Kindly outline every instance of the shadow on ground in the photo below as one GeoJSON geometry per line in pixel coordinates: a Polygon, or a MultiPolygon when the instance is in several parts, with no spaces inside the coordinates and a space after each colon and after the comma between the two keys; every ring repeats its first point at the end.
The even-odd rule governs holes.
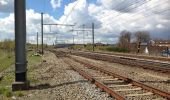
{"type": "Polygon", "coordinates": [[[41,84],[34,86],[30,86],[29,90],[40,90],[52,88],[58,87],[66,85],[77,84],[75,83],[80,83],[89,82],[86,80],[78,80],[80,81],[75,81],[63,83],[55,85],[50,85],[49,83],[41,84]]]}

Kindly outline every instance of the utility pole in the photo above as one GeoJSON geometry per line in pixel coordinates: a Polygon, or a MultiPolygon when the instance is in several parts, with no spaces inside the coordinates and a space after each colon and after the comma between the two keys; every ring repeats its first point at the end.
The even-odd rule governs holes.
{"type": "Polygon", "coordinates": [[[74,34],[73,37],[73,46],[75,44],[74,39],[74,34]]]}
{"type": "Polygon", "coordinates": [[[42,52],[41,52],[43,56],[44,52],[43,47],[43,13],[41,13],[41,40],[42,44],[41,42],[42,48],[42,52]]]}
{"type": "Polygon", "coordinates": [[[37,53],[38,51],[38,37],[39,39],[38,35],[38,31],[37,34],[37,53]]]}
{"type": "Polygon", "coordinates": [[[15,10],[15,81],[12,85],[12,89],[13,91],[22,90],[28,89],[29,85],[29,82],[27,80],[27,68],[26,51],[26,15],[25,8],[26,10],[25,5],[25,0],[15,0],[14,2],[15,8],[14,6],[15,10]]]}
{"type": "MultiPolygon", "coordinates": [[[[51,27],[51,26],[67,26],[67,27],[72,27],[76,25],[72,25],[72,24],[46,23],[44,25],[43,20],[42,20],[41,27],[42,27],[42,34],[43,34],[43,27],[45,25],[45,26],[50,26],[51,27]]],[[[57,42],[58,41],[56,36],[56,40],[55,43],[57,44],[57,42]]],[[[42,51],[43,51],[43,45],[42,45],[42,51]]],[[[42,36],[42,41],[43,41],[43,36],[42,36]]],[[[41,19],[43,19],[43,16],[42,17],[41,19]]],[[[42,42],[42,44],[44,43],[42,42]]],[[[50,30],[52,30],[50,29],[50,30]]],[[[43,14],[42,14],[43,15],[43,14]]]]}
{"type": "Polygon", "coordinates": [[[140,51],[141,41],[141,36],[139,39],[137,50],[138,48],[137,53],[141,52],[140,51]]]}
{"type": "Polygon", "coordinates": [[[92,23],[92,40],[93,50],[94,52],[94,23],[92,23]]]}
{"type": "MultiPolygon", "coordinates": [[[[84,29],[74,29],[70,31],[75,31],[79,32],[79,31],[83,32],[83,35],[85,31],[93,32],[92,31],[92,29],[88,29],[82,28],[84,29]]],[[[84,25],[83,24],[83,26],[84,26],[84,25]]],[[[84,38],[84,35],[83,36],[84,38]]],[[[83,44],[84,44],[84,43],[83,42],[83,44]]]]}
{"type": "Polygon", "coordinates": [[[85,35],[84,37],[85,31],[84,32],[85,27],[85,24],[83,24],[83,48],[85,44],[85,35]]]}

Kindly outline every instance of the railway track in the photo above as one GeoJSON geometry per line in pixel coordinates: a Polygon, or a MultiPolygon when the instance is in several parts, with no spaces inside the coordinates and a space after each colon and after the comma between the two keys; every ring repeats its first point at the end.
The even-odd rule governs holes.
{"type": "MultiPolygon", "coordinates": [[[[116,55],[116,56],[128,56],[128,57],[139,58],[140,59],[141,58],[141,59],[147,59],[147,60],[170,61],[170,58],[167,58],[167,57],[161,57],[161,56],[158,57],[158,56],[148,56],[148,55],[140,55],[140,54],[137,55],[137,54],[128,54],[128,53],[112,53],[112,52],[101,52],[101,51],[95,51],[95,52],[93,52],[93,53],[108,54],[108,55],[116,55]]],[[[90,51],[84,51],[84,52],[90,52],[90,51]]],[[[91,53],[92,53],[92,52],[91,53]]]]}
{"type": "Polygon", "coordinates": [[[72,51],[70,52],[72,55],[81,56],[88,58],[99,60],[112,62],[116,63],[120,63],[120,64],[133,66],[142,68],[146,69],[155,70],[153,71],[158,71],[160,72],[169,74],[170,72],[170,63],[158,62],[159,61],[148,60],[140,59],[129,57],[121,56],[117,56],[105,54],[94,53],[78,51],[74,52],[76,51],[72,51]]]}
{"type": "MultiPolygon", "coordinates": [[[[103,91],[107,92],[109,95],[118,100],[169,100],[170,98],[170,93],[165,92],[152,87],[146,85],[123,76],[118,75],[103,68],[98,66],[93,65],[88,63],[64,54],[65,57],[68,57],[68,59],[64,62],[70,65],[70,67],[76,71],[85,78],[92,82],[93,83],[103,91]],[[84,66],[77,66],[70,62],[74,61],[82,65],[84,66]]],[[[56,53],[58,54],[62,54],[63,56],[63,52],[61,53],[56,53]]],[[[62,56],[57,55],[56,56],[60,57],[62,56]]]]}

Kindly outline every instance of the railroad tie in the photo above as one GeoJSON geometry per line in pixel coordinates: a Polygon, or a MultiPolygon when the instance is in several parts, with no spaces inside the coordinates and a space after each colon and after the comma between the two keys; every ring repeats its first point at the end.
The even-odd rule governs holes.
{"type": "Polygon", "coordinates": [[[105,81],[102,83],[106,84],[110,84],[119,83],[123,83],[125,81],[121,80],[116,80],[118,81],[105,81]]]}
{"type": "Polygon", "coordinates": [[[116,85],[108,86],[111,88],[119,87],[123,87],[132,86],[132,84],[129,84],[125,85],[116,85]]]}
{"type": "Polygon", "coordinates": [[[141,90],[143,89],[139,87],[139,88],[126,89],[123,89],[113,90],[118,92],[129,91],[134,91],[141,90]]]}
{"type": "MultiPolygon", "coordinates": [[[[93,76],[93,78],[98,79],[103,79],[114,78],[111,76],[105,76],[107,77],[99,76],[93,76]]],[[[118,78],[115,78],[115,80],[118,80],[118,78]]]]}
{"type": "Polygon", "coordinates": [[[119,78],[114,78],[110,79],[106,78],[107,79],[103,79],[103,81],[117,81],[118,79],[119,78]]]}
{"type": "Polygon", "coordinates": [[[151,92],[145,92],[147,93],[135,94],[131,94],[125,95],[128,97],[141,96],[153,95],[153,93],[151,92]]]}

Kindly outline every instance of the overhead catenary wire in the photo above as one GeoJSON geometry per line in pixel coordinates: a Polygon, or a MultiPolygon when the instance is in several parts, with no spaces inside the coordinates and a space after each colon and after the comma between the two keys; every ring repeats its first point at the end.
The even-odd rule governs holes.
{"type": "Polygon", "coordinates": [[[78,4],[81,0],[77,0],[77,1],[73,7],[72,7],[70,11],[65,18],[64,22],[62,23],[64,24],[68,22],[66,22],[71,13],[73,12],[78,4]]]}
{"type": "MultiPolygon", "coordinates": [[[[142,17],[144,18],[138,18],[132,21],[135,22],[136,22],[140,20],[146,19],[153,15],[154,14],[151,14],[147,15],[142,17]]],[[[159,12],[159,14],[166,13],[164,12],[170,11],[170,9],[166,9],[166,10],[159,12]]],[[[105,31],[107,29],[105,28],[106,29],[101,29],[95,31],[105,31]]],[[[122,21],[124,22],[120,24],[122,24],[126,22],[127,23],[129,21],[122,21]]],[[[117,24],[113,24],[115,25],[111,27],[117,26],[117,24]]],[[[109,24],[108,22],[107,26],[109,24]]]]}
{"type": "MultiPolygon", "coordinates": [[[[134,20],[130,20],[133,21],[138,21],[142,19],[148,18],[153,15],[156,15],[152,13],[153,14],[146,15],[145,17],[145,14],[142,18],[138,18],[134,20]]],[[[147,9],[149,10],[146,11],[151,11],[153,9],[154,8],[159,7],[159,6],[164,4],[165,3],[167,3],[165,2],[163,3],[159,3],[159,4],[153,7],[152,8],[152,9],[147,9]]],[[[161,12],[165,12],[169,10],[167,9],[164,10],[160,12],[157,12],[157,14],[160,14],[161,12]]],[[[135,14],[134,14],[128,18],[131,18],[139,13],[139,12],[135,14]]],[[[112,22],[107,23],[107,25],[108,25],[114,21],[110,21],[112,22]]],[[[123,23],[127,22],[128,21],[123,21],[123,23]]],[[[114,22],[116,21],[115,19],[114,22]]],[[[118,24],[113,24],[116,25],[118,24]]]]}
{"type": "MultiPolygon", "coordinates": [[[[153,7],[151,9],[147,9],[148,12],[149,11],[153,11],[151,10],[154,8],[160,7],[159,6],[164,4],[168,2],[166,1],[167,2],[162,2],[160,3],[159,1],[159,4],[153,7]]],[[[129,16],[132,17],[140,13],[144,10],[145,10],[147,10],[146,9],[138,9],[138,12],[132,15],[129,16]]],[[[124,15],[124,13],[122,14],[119,16],[124,15]]],[[[117,16],[115,19],[116,19],[119,17],[117,16]]],[[[146,13],[146,12],[145,11],[145,13],[146,13]]],[[[115,20],[115,21],[116,21],[117,20],[115,20]]]]}
{"type": "MultiPolygon", "coordinates": [[[[155,14],[147,14],[149,15],[145,15],[141,18],[139,18],[132,20],[128,20],[131,21],[136,22],[137,21],[149,18],[151,16],[155,14]]],[[[170,9],[168,9],[158,12],[157,13],[157,14],[161,14],[165,12],[170,11],[170,9]]],[[[127,21],[122,21],[124,22],[120,24],[122,24],[126,22],[129,22],[127,21]]],[[[115,27],[117,24],[114,24],[115,27]]],[[[107,25],[110,24],[109,22],[107,25]]]]}
{"type": "MultiPolygon", "coordinates": [[[[142,1],[140,5],[136,6],[133,8],[130,9],[128,8],[134,5],[133,3],[131,4],[127,7],[125,7],[119,10],[119,12],[122,11],[126,11],[127,12],[134,9],[139,7],[151,1],[152,0],[147,1],[142,1]]],[[[111,16],[110,14],[105,16],[104,16],[99,19],[102,19],[107,18],[111,16]]],[[[120,14],[119,14],[113,17],[117,17],[121,15],[122,15],[122,13],[120,14]]],[[[138,3],[140,3],[139,1],[138,3]]],[[[123,14],[124,14],[125,13],[123,13],[123,14]]]]}

